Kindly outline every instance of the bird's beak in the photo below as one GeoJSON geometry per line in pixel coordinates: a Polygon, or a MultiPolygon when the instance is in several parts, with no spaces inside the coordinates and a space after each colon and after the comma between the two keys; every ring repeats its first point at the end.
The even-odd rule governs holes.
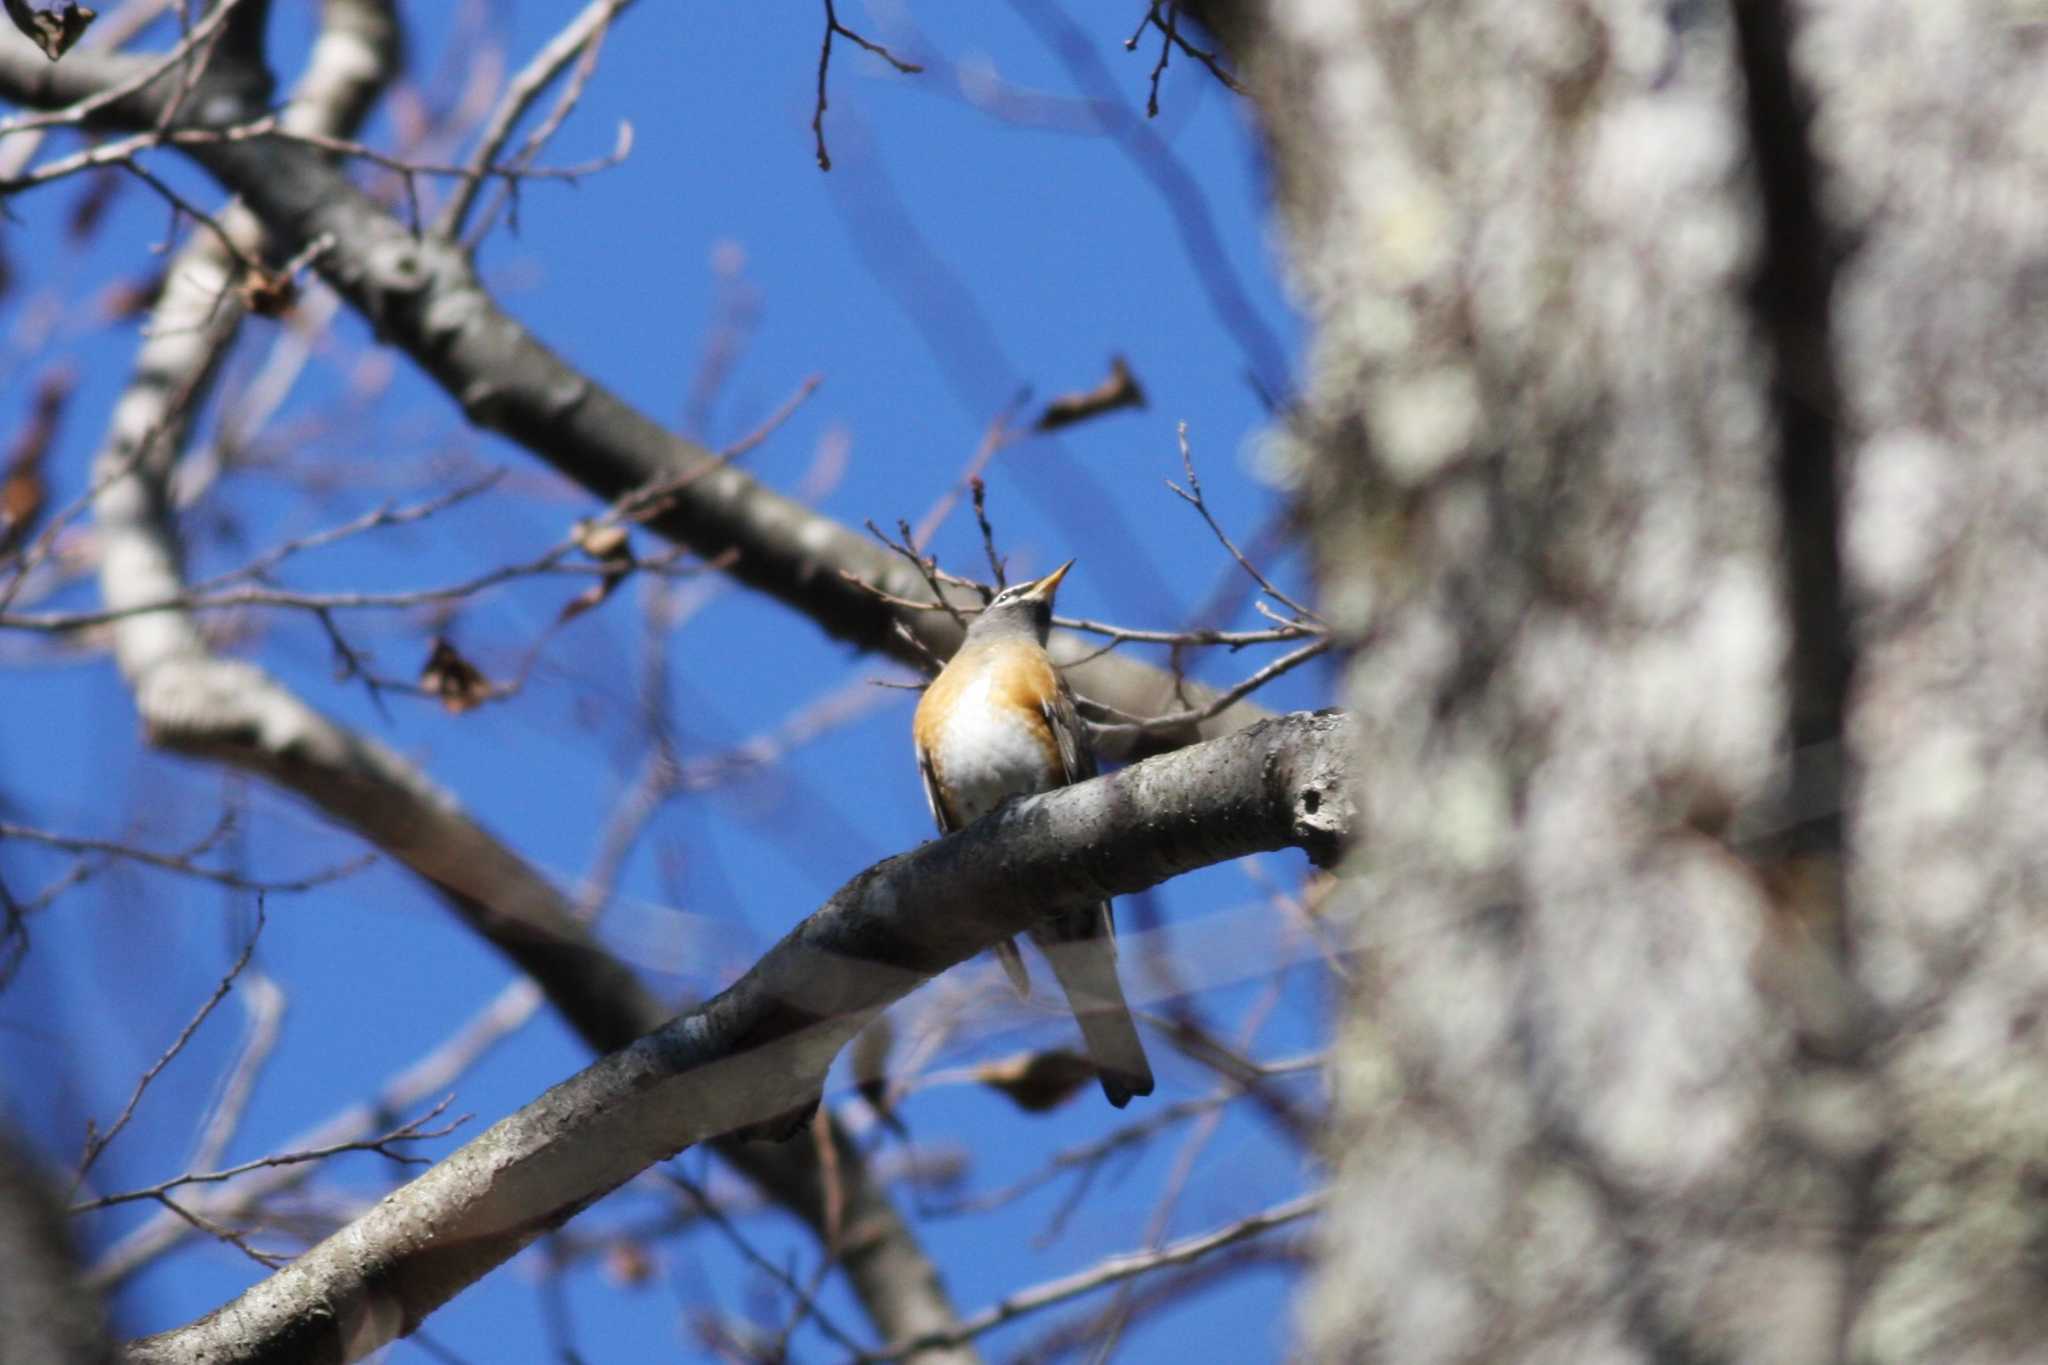
{"type": "Polygon", "coordinates": [[[1039,580],[1032,586],[1029,596],[1034,600],[1052,601],[1061,582],[1076,561],[1070,559],[1039,580]]]}

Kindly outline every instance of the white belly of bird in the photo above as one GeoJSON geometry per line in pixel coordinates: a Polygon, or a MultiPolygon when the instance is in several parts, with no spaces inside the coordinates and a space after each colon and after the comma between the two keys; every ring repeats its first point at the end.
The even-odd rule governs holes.
{"type": "Polygon", "coordinates": [[[1046,756],[1037,732],[1014,710],[989,706],[986,683],[979,680],[963,693],[951,711],[953,719],[943,730],[933,756],[935,766],[951,795],[955,816],[963,825],[984,815],[1010,796],[1043,790],[1048,784],[1046,756]]]}

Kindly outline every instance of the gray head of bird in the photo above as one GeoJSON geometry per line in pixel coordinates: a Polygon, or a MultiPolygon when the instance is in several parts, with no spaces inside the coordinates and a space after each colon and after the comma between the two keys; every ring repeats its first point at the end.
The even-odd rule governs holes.
{"type": "Polygon", "coordinates": [[[1041,578],[1009,586],[998,593],[968,625],[967,639],[974,642],[1021,637],[1033,639],[1043,645],[1049,633],[1056,590],[1075,561],[1071,559],[1041,578]]]}

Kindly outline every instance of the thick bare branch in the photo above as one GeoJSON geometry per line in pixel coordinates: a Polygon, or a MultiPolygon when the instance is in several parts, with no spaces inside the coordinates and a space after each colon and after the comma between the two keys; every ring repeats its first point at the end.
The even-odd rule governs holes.
{"type": "MultiPolygon", "coordinates": [[[[326,236],[334,242],[316,267],[356,309],[458,401],[471,422],[508,436],[607,502],[651,483],[673,481],[715,460],[709,451],[668,431],[557,355],[495,303],[459,246],[431,237],[424,239],[354,186],[326,156],[300,142],[260,139],[182,147],[261,218],[282,253],[326,236]]],[[[832,635],[916,665],[920,646],[944,658],[957,645],[961,628],[940,613],[899,611],[848,577],[910,600],[928,597],[916,572],[856,532],[728,467],[689,483],[650,526],[709,557],[737,549],[730,574],[802,612],[832,635]],[[899,624],[919,643],[905,642],[899,624]]],[[[1148,717],[1205,707],[1217,694],[1139,661],[1110,654],[1079,663],[1068,676],[1078,692],[1126,714],[1148,717]]],[[[1131,737],[1146,752],[1226,733],[1267,713],[1242,701],[1205,720],[1131,737]]],[[[39,54],[0,50],[0,95],[31,103],[52,101],[39,54]]],[[[163,104],[145,89],[113,103],[103,114],[147,127],[163,104]]],[[[1079,659],[1093,647],[1061,634],[1053,647],[1061,659],[1079,659]]],[[[224,122],[261,111],[208,106],[224,122]]]]}
{"type": "MultiPolygon", "coordinates": [[[[169,610],[120,617],[115,650],[153,743],[255,773],[308,801],[419,876],[470,927],[543,987],[550,1002],[595,1050],[610,1051],[658,1025],[666,1013],[626,966],[601,947],[553,884],[474,821],[453,797],[388,747],[329,720],[260,668],[214,655],[187,611],[169,610]]],[[[198,234],[168,274],[165,296],[96,468],[96,508],[103,544],[102,595],[110,611],[183,600],[188,592],[169,502],[169,472],[183,441],[183,425],[243,315],[218,238],[198,234]]],[[[874,1236],[842,1260],[850,1282],[880,1332],[943,1331],[953,1320],[952,1309],[926,1256],[857,1152],[837,1133],[844,1199],[874,1236]]],[[[383,4],[332,0],[325,17],[354,21],[323,36],[311,71],[285,115],[293,129],[325,135],[346,133],[363,103],[353,93],[384,67],[396,31],[371,23],[383,4]]],[[[722,1144],[726,1157],[773,1199],[819,1230],[826,1220],[823,1186],[810,1151],[722,1144]]],[[[267,226],[238,205],[222,217],[257,255],[267,226]]]]}
{"type": "Polygon", "coordinates": [[[0,1337],[11,1360],[52,1362],[61,1365],[110,1365],[119,1357],[107,1332],[103,1309],[76,1271],[68,1232],[47,1171],[37,1166],[11,1130],[0,1130],[0,1267],[0,1337]]]}
{"type": "MultiPolygon", "coordinates": [[[[595,1049],[606,1052],[655,1027],[666,1013],[625,966],[600,947],[554,885],[473,821],[454,799],[398,754],[327,719],[258,667],[215,656],[187,612],[172,610],[123,617],[115,631],[116,653],[151,739],[160,746],[254,772],[310,802],[421,877],[470,926],[543,987],[551,1003],[595,1049]]],[[[188,590],[170,506],[169,471],[183,445],[183,427],[244,315],[223,242],[199,233],[168,274],[165,297],[96,466],[94,508],[102,535],[102,595],[109,609],[180,600],[188,590]]],[[[878,1330],[888,1335],[945,1330],[954,1316],[932,1266],[858,1153],[837,1133],[842,1199],[873,1236],[842,1259],[846,1274],[878,1330]]],[[[312,66],[284,117],[294,131],[337,136],[350,130],[390,66],[396,36],[388,6],[377,0],[330,0],[312,66]]],[[[728,1145],[727,1157],[768,1195],[817,1229],[825,1224],[825,1195],[812,1152],[728,1145]]],[[[265,225],[238,205],[222,217],[252,258],[264,249],[265,225]]]]}
{"type": "Polygon", "coordinates": [[[445,1300],[636,1173],[692,1144],[813,1105],[835,1055],[876,1013],[937,973],[1063,908],[1133,891],[1219,860],[1292,844],[1327,862],[1354,826],[1347,774],[1354,729],[1341,714],[1291,715],[1073,787],[1014,802],[962,832],[878,864],[853,879],[720,996],[602,1060],[498,1124],[292,1264],[198,1323],[132,1345],[137,1362],[339,1361],[355,1359],[414,1329],[445,1300]]]}

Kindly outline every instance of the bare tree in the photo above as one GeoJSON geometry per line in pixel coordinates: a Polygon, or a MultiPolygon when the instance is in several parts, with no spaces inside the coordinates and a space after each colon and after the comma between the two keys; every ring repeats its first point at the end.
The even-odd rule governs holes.
{"type": "MultiPolygon", "coordinates": [[[[255,955],[271,902],[354,874],[360,858],[267,878],[238,862],[233,804],[207,836],[177,847],[7,821],[0,840],[70,861],[29,898],[2,886],[5,950],[18,962],[36,914],[115,866],[216,884],[254,911],[232,964],[69,1171],[73,1214],[155,1207],[88,1269],[107,1288],[199,1237],[232,1247],[256,1265],[248,1291],[200,1320],[130,1345],[134,1360],[355,1360],[421,1328],[440,1305],[543,1237],[562,1262],[593,1253],[569,1220],[631,1180],[660,1186],[666,1222],[651,1239],[707,1229],[790,1304],[773,1331],[706,1314],[706,1349],[742,1359],[783,1360],[798,1329],[863,1359],[971,1360],[982,1333],[1104,1289],[1115,1297],[1053,1332],[1111,1347],[1132,1319],[1248,1268],[1301,1260],[1301,1244],[1272,1236],[1322,1208],[1312,1172],[1294,1197],[1180,1237],[1170,1215],[1225,1110],[1248,1109],[1300,1145],[1318,1119],[1302,1085],[1319,1056],[1261,1056],[1254,1039],[1271,992],[1232,1039],[1194,1001],[1201,963],[1147,959],[1153,1028],[1216,1087],[1051,1155],[1041,1177],[955,1203],[968,1216],[1072,1177],[1077,1198],[1108,1160],[1188,1127],[1179,1162],[1141,1245],[963,1312],[900,1198],[942,1162],[931,1152],[893,1162],[883,1141],[927,1061],[893,1051],[882,1013],[918,986],[1045,917],[1258,852],[1297,847],[1327,865],[1353,831],[1350,724],[1335,714],[1270,715],[1251,696],[1339,643],[1325,619],[1268,572],[1271,543],[1243,545],[1203,490],[1184,429],[1174,490],[1237,587],[1194,624],[1061,619],[1051,641],[1101,752],[1132,765],[1079,786],[1011,803],[948,838],[873,864],[710,1000],[676,1011],[607,946],[591,922],[663,804],[774,761],[862,709],[838,696],[722,756],[685,758],[666,707],[665,648],[692,587],[718,574],[812,625],[914,672],[935,669],[1008,571],[979,474],[1009,446],[1145,402],[1126,361],[1102,385],[996,415],[954,489],[917,525],[845,527],[741,467],[816,387],[807,381],[754,431],[716,450],[672,432],[561,356],[509,312],[475,266],[475,247],[516,215],[531,185],[599,174],[630,150],[567,166],[546,156],[631,0],[593,0],[505,80],[479,59],[451,99],[408,105],[392,146],[356,140],[405,67],[392,0],[325,0],[298,78],[280,101],[265,55],[281,22],[266,0],[168,6],[140,0],[96,21],[76,6],[8,6],[34,44],[0,38],[0,92],[22,109],[0,123],[0,189],[22,205],[47,186],[132,184],[169,206],[179,245],[126,308],[147,318],[125,388],[102,412],[80,415],[55,379],[9,458],[0,545],[0,632],[33,648],[110,651],[152,746],[282,792],[399,869],[523,976],[453,1036],[426,1040],[408,1070],[258,1161],[223,1160],[270,1054],[285,993],[255,955]],[[270,527],[237,564],[194,571],[207,497],[243,472],[224,455],[274,421],[306,353],[345,309],[441,389],[471,425],[507,439],[570,480],[586,499],[558,542],[445,582],[389,591],[284,587],[280,566],[513,493],[506,472],[456,471],[423,496],[295,532],[270,527]],[[515,704],[561,628],[590,613],[625,611],[639,587],[647,658],[634,737],[643,753],[584,886],[569,890],[480,821],[418,761],[339,719],[256,657],[268,622],[313,621],[333,653],[339,686],[461,714],[515,704]],[[251,1021],[192,1159],[128,1189],[101,1184],[102,1155],[140,1132],[151,1088],[231,997],[251,1021]],[[494,677],[444,637],[415,680],[382,673],[354,622],[376,612],[440,621],[509,584],[567,589],[518,667],[494,677]],[[599,1059],[435,1161],[420,1154],[458,1129],[445,1110],[448,1085],[544,1003],[599,1059]],[[426,1168],[372,1207],[322,1208],[309,1198],[323,1169],[353,1153],[426,1168]],[[763,1204],[788,1210],[815,1238],[816,1272],[799,1276],[752,1248],[735,1218],[763,1204]],[[102,434],[82,497],[52,506],[45,467],[58,419],[98,422],[102,434]],[[976,516],[987,576],[932,558],[933,528],[964,505],[976,516]],[[277,321],[285,324],[258,379],[211,407],[237,346],[277,321]],[[715,1151],[732,1184],[707,1186],[659,1163],[697,1143],[715,1151]],[[1199,651],[1250,652],[1233,685],[1197,682],[1188,661],[1199,651]],[[827,1316],[820,1286],[838,1273],[867,1321],[860,1328],[827,1316]],[[835,1059],[855,1038],[860,1097],[824,1094],[835,1059]],[[193,167],[233,197],[216,209],[190,188],[193,167]],[[1162,667],[1126,646],[1170,649],[1162,667]]],[[[971,1079],[1026,1111],[1064,1104],[1091,1074],[1068,1053],[1047,1051],[977,1066],[971,1079]]],[[[1200,194],[1123,104],[1099,99],[1086,112],[1160,182],[1191,246],[1205,242],[1200,194]]],[[[1279,352],[1216,260],[1198,267],[1260,384],[1279,386],[1279,352]]],[[[825,3],[817,72],[817,163],[828,169],[828,96],[835,39],[924,72],[825,3]]],[[[1319,957],[1310,888],[1270,882],[1259,912],[1319,957]]],[[[1235,83],[1169,6],[1142,16],[1166,43],[1150,78],[1152,105],[1169,51],[1235,83]]],[[[715,389],[728,339],[712,339],[698,385],[715,389]]],[[[1086,80],[1093,53],[1051,28],[1086,80]]],[[[942,997],[929,1010],[952,1020],[970,1007],[942,997]]]]}
{"type": "Polygon", "coordinates": [[[1370,641],[1350,666],[1368,844],[1343,895],[1360,966],[1337,1062],[1337,1193],[1305,1322],[1315,1357],[1328,1360],[2001,1361],[2041,1355],[2039,1116],[2041,657],[2040,262],[2044,212],[2038,22],[1992,6],[1725,4],[1276,3],[1207,6],[1241,61],[1270,138],[1298,284],[1317,321],[1316,383],[1293,427],[1332,623],[1370,641]]]}

